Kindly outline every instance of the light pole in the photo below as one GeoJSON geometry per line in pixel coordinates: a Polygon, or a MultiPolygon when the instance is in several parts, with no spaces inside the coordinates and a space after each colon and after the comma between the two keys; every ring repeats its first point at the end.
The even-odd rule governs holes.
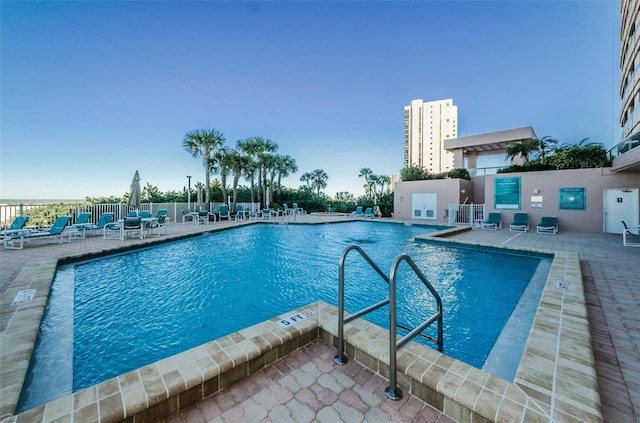
{"type": "Polygon", "coordinates": [[[187,176],[188,180],[188,210],[191,211],[190,206],[190,194],[191,180],[191,176],[187,176]]]}

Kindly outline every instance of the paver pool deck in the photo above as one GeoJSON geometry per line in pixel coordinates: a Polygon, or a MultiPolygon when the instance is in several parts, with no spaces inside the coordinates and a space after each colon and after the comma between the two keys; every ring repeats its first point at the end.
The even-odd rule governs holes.
{"type": "MultiPolygon", "coordinates": [[[[398,402],[385,399],[383,391],[389,382],[353,360],[346,366],[331,366],[334,349],[319,341],[315,341],[293,352],[286,357],[188,408],[168,420],[176,422],[235,421],[434,421],[443,422],[452,420],[410,394],[398,402]]],[[[596,367],[602,414],[605,422],[640,422],[640,284],[640,248],[623,247],[620,235],[585,233],[538,234],[534,232],[516,233],[505,230],[474,230],[452,234],[451,239],[467,242],[532,249],[575,252],[579,255],[596,367]]],[[[16,279],[51,277],[57,260],[79,255],[95,255],[192,234],[200,233],[245,223],[224,221],[203,225],[176,223],[170,225],[168,235],[137,240],[106,240],[96,236],[61,244],[46,244],[39,242],[22,250],[0,250],[0,297],[3,308],[0,313],[0,363],[6,363],[5,358],[14,352],[15,346],[3,342],[5,332],[14,313],[5,304],[10,304],[13,296],[12,285],[16,279]]],[[[342,216],[308,215],[298,217],[298,221],[313,223],[344,220],[342,216]]],[[[14,420],[6,410],[1,410],[0,420],[14,420]]],[[[0,390],[0,397],[7,393],[0,390]]]]}

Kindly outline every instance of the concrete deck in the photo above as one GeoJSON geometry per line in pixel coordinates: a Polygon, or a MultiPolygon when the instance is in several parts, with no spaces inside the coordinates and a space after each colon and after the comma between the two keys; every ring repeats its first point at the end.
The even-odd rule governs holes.
{"type": "MultiPolygon", "coordinates": [[[[335,352],[320,341],[314,341],[246,378],[228,386],[216,395],[201,401],[173,417],[172,421],[320,421],[336,421],[336,416],[345,421],[451,421],[437,410],[408,394],[400,403],[383,400],[381,394],[386,383],[382,377],[354,362],[343,368],[327,367],[326,358],[335,352]],[[317,378],[311,383],[313,374],[317,378]]],[[[592,344],[595,357],[599,391],[604,421],[640,423],[640,354],[638,350],[640,326],[639,322],[640,248],[623,247],[620,235],[573,233],[560,233],[556,235],[529,233],[517,234],[504,229],[499,231],[475,230],[456,234],[450,238],[461,241],[533,249],[575,252],[579,255],[591,329],[592,344]]],[[[51,278],[58,260],[105,253],[237,225],[242,222],[213,222],[209,225],[175,224],[170,226],[169,235],[141,240],[103,240],[100,236],[54,245],[40,242],[21,250],[1,250],[0,255],[0,294],[2,299],[0,358],[4,368],[10,355],[23,355],[28,360],[31,353],[7,344],[5,334],[14,312],[7,306],[15,295],[13,283],[28,276],[33,280],[51,278]]],[[[346,219],[339,216],[311,216],[298,217],[299,222],[322,222],[346,219]]],[[[48,291],[42,291],[33,302],[43,308],[48,291]]],[[[13,420],[11,409],[2,408],[0,416],[13,420]]],[[[3,382],[0,393],[2,397],[13,389],[3,382]]],[[[37,326],[39,321],[28,320],[19,324],[37,326]]],[[[41,421],[54,421],[41,416],[41,421]]]]}

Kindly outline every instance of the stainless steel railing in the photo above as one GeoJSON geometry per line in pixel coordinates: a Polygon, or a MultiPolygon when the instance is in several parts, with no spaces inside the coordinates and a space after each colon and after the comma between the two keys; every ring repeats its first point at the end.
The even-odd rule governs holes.
{"type": "Polygon", "coordinates": [[[421,336],[433,342],[432,338],[422,335],[423,331],[434,323],[438,323],[438,329],[436,343],[440,352],[443,347],[443,321],[442,302],[439,295],[428,280],[409,256],[405,254],[400,255],[395,259],[389,278],[358,245],[350,245],[344,251],[341,257],[339,267],[338,329],[338,353],[334,358],[335,363],[341,365],[346,364],[348,359],[344,351],[345,347],[344,336],[344,325],[353,320],[388,304],[390,308],[389,312],[390,386],[385,389],[385,394],[389,399],[398,400],[402,398],[402,394],[397,385],[397,350],[416,336],[421,336]],[[348,254],[355,249],[389,286],[389,298],[378,302],[350,315],[345,318],[344,300],[345,282],[345,264],[348,254]],[[438,310],[424,322],[414,329],[410,329],[398,324],[396,317],[397,306],[396,301],[397,273],[401,262],[406,262],[423,283],[436,300],[438,310]],[[397,341],[397,327],[409,332],[397,341]]]}

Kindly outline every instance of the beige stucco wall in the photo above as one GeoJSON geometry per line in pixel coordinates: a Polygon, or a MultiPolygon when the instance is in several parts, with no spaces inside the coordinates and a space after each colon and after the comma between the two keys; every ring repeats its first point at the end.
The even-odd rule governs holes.
{"type": "Polygon", "coordinates": [[[466,203],[486,204],[486,212],[498,211],[502,214],[503,224],[507,229],[515,212],[528,212],[530,225],[533,230],[540,221],[542,216],[557,216],[560,230],[599,233],[603,232],[604,189],[617,188],[640,188],[640,173],[630,173],[612,172],[610,168],[598,168],[596,169],[586,169],[528,172],[490,175],[472,178],[472,181],[454,179],[402,182],[396,183],[394,199],[394,215],[398,218],[411,219],[411,203],[412,193],[438,193],[437,220],[444,221],[444,211],[450,203],[464,203],[465,197],[470,196],[466,203]],[[521,210],[495,210],[494,203],[495,178],[510,178],[521,177],[521,210]],[[586,187],[586,210],[559,210],[559,188],[586,187]],[[542,209],[531,209],[531,199],[533,195],[542,196],[542,209]],[[533,190],[539,190],[536,195],[533,190]],[[467,193],[462,193],[463,188],[467,193]]]}
{"type": "Polygon", "coordinates": [[[608,168],[598,168],[594,169],[582,169],[515,173],[491,175],[485,176],[485,203],[487,212],[496,211],[501,212],[504,226],[513,221],[513,213],[518,212],[528,212],[530,225],[533,227],[540,222],[542,216],[557,216],[560,230],[599,233],[603,232],[603,209],[604,205],[603,192],[605,188],[640,188],[640,173],[619,173],[613,172],[608,168]],[[516,177],[521,177],[521,210],[494,210],[494,198],[495,178],[516,177]],[[582,187],[586,188],[586,210],[559,210],[559,188],[582,187]],[[534,195],[542,196],[542,210],[531,209],[531,199],[534,195]],[[535,194],[536,188],[540,193],[535,194]]]}
{"type": "Polygon", "coordinates": [[[412,193],[433,193],[437,194],[437,208],[436,221],[445,222],[445,211],[450,203],[457,204],[466,202],[471,203],[474,198],[474,185],[472,181],[461,179],[444,179],[440,180],[412,181],[396,183],[394,191],[394,218],[408,219],[412,218],[412,193]]]}

